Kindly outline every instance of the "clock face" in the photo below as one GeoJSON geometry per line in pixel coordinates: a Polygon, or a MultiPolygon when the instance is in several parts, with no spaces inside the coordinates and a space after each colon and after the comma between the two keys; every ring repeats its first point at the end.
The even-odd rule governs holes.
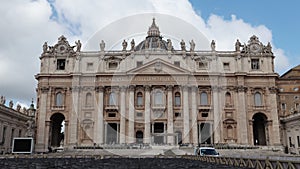
{"type": "Polygon", "coordinates": [[[250,51],[256,53],[260,52],[261,50],[261,48],[259,44],[252,44],[250,47],[250,51]]]}
{"type": "Polygon", "coordinates": [[[57,50],[59,53],[63,53],[67,50],[67,46],[62,44],[63,45],[59,45],[57,48],[57,50]]]}

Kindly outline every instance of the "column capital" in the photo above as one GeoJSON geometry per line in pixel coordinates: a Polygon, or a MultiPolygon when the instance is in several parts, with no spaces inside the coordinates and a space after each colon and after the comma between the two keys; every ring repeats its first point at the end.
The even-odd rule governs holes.
{"type": "Polygon", "coordinates": [[[237,92],[246,92],[247,91],[247,87],[241,86],[236,86],[235,88],[237,92]]]}
{"type": "Polygon", "coordinates": [[[104,86],[97,86],[96,88],[95,86],[95,91],[98,92],[103,92],[104,90],[104,86]]]}
{"type": "Polygon", "coordinates": [[[269,92],[272,94],[276,94],[278,92],[278,88],[277,88],[274,86],[269,88],[269,92]]]}
{"type": "Polygon", "coordinates": [[[129,91],[134,91],[135,89],[135,85],[130,85],[129,87],[129,91]]]}
{"type": "Polygon", "coordinates": [[[167,91],[172,91],[173,89],[173,85],[168,85],[167,87],[167,91]]]}
{"type": "Polygon", "coordinates": [[[192,93],[193,92],[197,92],[198,91],[198,87],[196,86],[191,86],[192,93]]]}
{"type": "Polygon", "coordinates": [[[125,92],[127,90],[128,86],[120,86],[120,90],[121,92],[125,92]]]}
{"type": "Polygon", "coordinates": [[[151,90],[151,86],[150,85],[146,85],[145,86],[144,85],[145,91],[150,91],[151,90]]]}
{"type": "Polygon", "coordinates": [[[49,91],[49,87],[41,87],[40,89],[42,93],[47,93],[49,91]]]}
{"type": "Polygon", "coordinates": [[[188,91],[189,87],[188,85],[183,85],[182,87],[183,91],[188,91]]]}

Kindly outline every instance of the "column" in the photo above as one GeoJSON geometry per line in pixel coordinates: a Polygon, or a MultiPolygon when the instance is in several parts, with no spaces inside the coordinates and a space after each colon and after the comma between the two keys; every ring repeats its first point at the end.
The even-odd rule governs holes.
{"type": "Polygon", "coordinates": [[[188,86],[183,86],[183,123],[184,121],[183,128],[183,143],[190,143],[190,139],[189,132],[190,128],[189,115],[189,104],[188,99],[189,101],[188,94],[188,86]]]}
{"type": "Polygon", "coordinates": [[[134,125],[135,121],[134,116],[134,87],[132,84],[129,88],[129,107],[128,124],[128,143],[133,143],[135,142],[134,125]]]}
{"type": "Polygon", "coordinates": [[[101,86],[99,86],[97,90],[98,92],[98,112],[96,116],[95,125],[94,133],[95,141],[93,141],[97,144],[103,144],[104,142],[104,137],[103,132],[104,132],[103,128],[104,124],[103,114],[104,100],[104,96],[103,92],[104,88],[101,86]]]}
{"type": "MultiPolygon", "coordinates": [[[[78,124],[79,118],[78,120],[79,114],[79,103],[80,105],[79,99],[80,87],[73,87],[72,90],[72,97],[73,97],[72,101],[72,105],[73,105],[70,113],[69,128],[69,144],[70,148],[78,144],[78,124]]],[[[76,79],[79,81],[77,77],[76,79]]]]}
{"type": "Polygon", "coordinates": [[[150,124],[151,120],[151,116],[150,112],[151,114],[150,99],[150,86],[145,86],[145,114],[144,114],[145,119],[144,123],[145,121],[144,134],[144,143],[150,143],[151,139],[150,126],[151,128],[150,124]]]}
{"type": "Polygon", "coordinates": [[[213,103],[214,121],[213,125],[214,139],[214,143],[220,143],[221,141],[220,126],[219,124],[221,119],[219,102],[219,90],[217,86],[213,86],[213,103]]]}
{"type": "Polygon", "coordinates": [[[238,99],[236,99],[237,101],[237,106],[236,104],[238,114],[237,119],[237,127],[239,131],[237,132],[238,136],[238,139],[241,144],[245,144],[246,146],[249,142],[248,141],[248,130],[247,125],[248,121],[246,109],[245,94],[246,88],[242,86],[238,86],[237,91],[238,96],[237,94],[238,99]]]}
{"type": "Polygon", "coordinates": [[[191,97],[192,101],[192,113],[191,111],[192,115],[191,113],[192,119],[192,129],[191,127],[192,133],[193,143],[194,145],[198,145],[198,130],[197,132],[198,126],[198,122],[197,117],[198,119],[197,115],[198,113],[197,108],[197,104],[196,97],[198,89],[196,86],[193,86],[192,89],[191,97]]]}
{"type": "Polygon", "coordinates": [[[104,144],[107,144],[107,130],[108,126],[107,128],[108,124],[107,122],[104,122],[104,144]]]}
{"type": "Polygon", "coordinates": [[[121,96],[120,101],[120,138],[119,136],[120,140],[120,144],[122,144],[126,142],[126,137],[125,133],[126,127],[126,108],[125,103],[126,105],[125,95],[126,87],[123,86],[121,87],[120,98],[121,96]]]}
{"type": "Polygon", "coordinates": [[[48,144],[48,140],[45,140],[45,135],[48,134],[49,134],[49,130],[46,130],[46,122],[47,104],[47,94],[49,90],[48,88],[41,88],[40,91],[41,95],[40,99],[40,103],[38,115],[38,126],[37,131],[36,144],[35,151],[38,152],[45,152],[49,150],[47,150],[48,144]]]}
{"type": "MultiPolygon", "coordinates": [[[[174,98],[172,94],[173,92],[173,86],[168,86],[167,89],[167,107],[168,105],[167,110],[167,133],[169,134],[173,134],[174,132],[174,126],[173,121],[174,123],[173,116],[173,98],[174,98]]],[[[173,145],[174,143],[174,136],[168,135],[167,139],[167,143],[173,145]]]]}
{"type": "Polygon", "coordinates": [[[271,140],[271,145],[277,146],[281,146],[280,139],[279,123],[278,116],[277,102],[276,99],[277,89],[274,87],[272,87],[268,89],[270,93],[268,99],[269,97],[269,102],[271,118],[272,122],[272,127],[270,127],[270,131],[272,132],[272,136],[270,136],[271,140]]]}

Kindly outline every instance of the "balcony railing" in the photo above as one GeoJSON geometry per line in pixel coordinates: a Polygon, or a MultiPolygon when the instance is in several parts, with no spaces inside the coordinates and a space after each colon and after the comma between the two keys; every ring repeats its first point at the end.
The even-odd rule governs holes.
{"type": "Polygon", "coordinates": [[[117,105],[105,105],[105,109],[108,110],[118,110],[119,108],[119,106],[117,105]]]}
{"type": "Polygon", "coordinates": [[[198,105],[198,109],[201,110],[210,110],[211,109],[211,105],[198,105]]]}
{"type": "Polygon", "coordinates": [[[50,109],[57,111],[63,111],[65,108],[65,106],[52,106],[52,108],[50,109]]]}

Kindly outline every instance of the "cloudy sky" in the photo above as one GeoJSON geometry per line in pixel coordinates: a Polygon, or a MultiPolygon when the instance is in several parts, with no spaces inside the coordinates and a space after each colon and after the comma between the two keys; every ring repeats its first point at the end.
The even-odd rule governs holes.
{"type": "MultiPolygon", "coordinates": [[[[36,98],[35,88],[37,83],[34,77],[39,71],[39,57],[42,51],[42,46],[45,41],[50,45],[54,45],[60,35],[65,35],[71,44],[75,46],[74,41],[78,39],[85,43],[97,32],[112,23],[125,17],[147,13],[156,14],[164,14],[173,16],[183,20],[192,25],[205,35],[209,40],[214,39],[217,43],[217,50],[234,50],[234,44],[237,38],[242,42],[247,42],[250,36],[256,34],[263,43],[271,42],[276,57],[275,62],[275,70],[281,74],[300,63],[300,53],[298,40],[300,39],[300,22],[299,24],[300,13],[298,9],[300,2],[294,1],[287,1],[253,0],[249,2],[212,0],[128,0],[124,1],[116,0],[17,0],[11,0],[2,2],[0,8],[0,25],[0,95],[6,96],[7,102],[13,100],[23,105],[29,105],[32,98],[36,98]]],[[[123,30],[125,26],[118,29],[123,30]]],[[[147,28],[144,29],[146,34],[147,28]]]]}

